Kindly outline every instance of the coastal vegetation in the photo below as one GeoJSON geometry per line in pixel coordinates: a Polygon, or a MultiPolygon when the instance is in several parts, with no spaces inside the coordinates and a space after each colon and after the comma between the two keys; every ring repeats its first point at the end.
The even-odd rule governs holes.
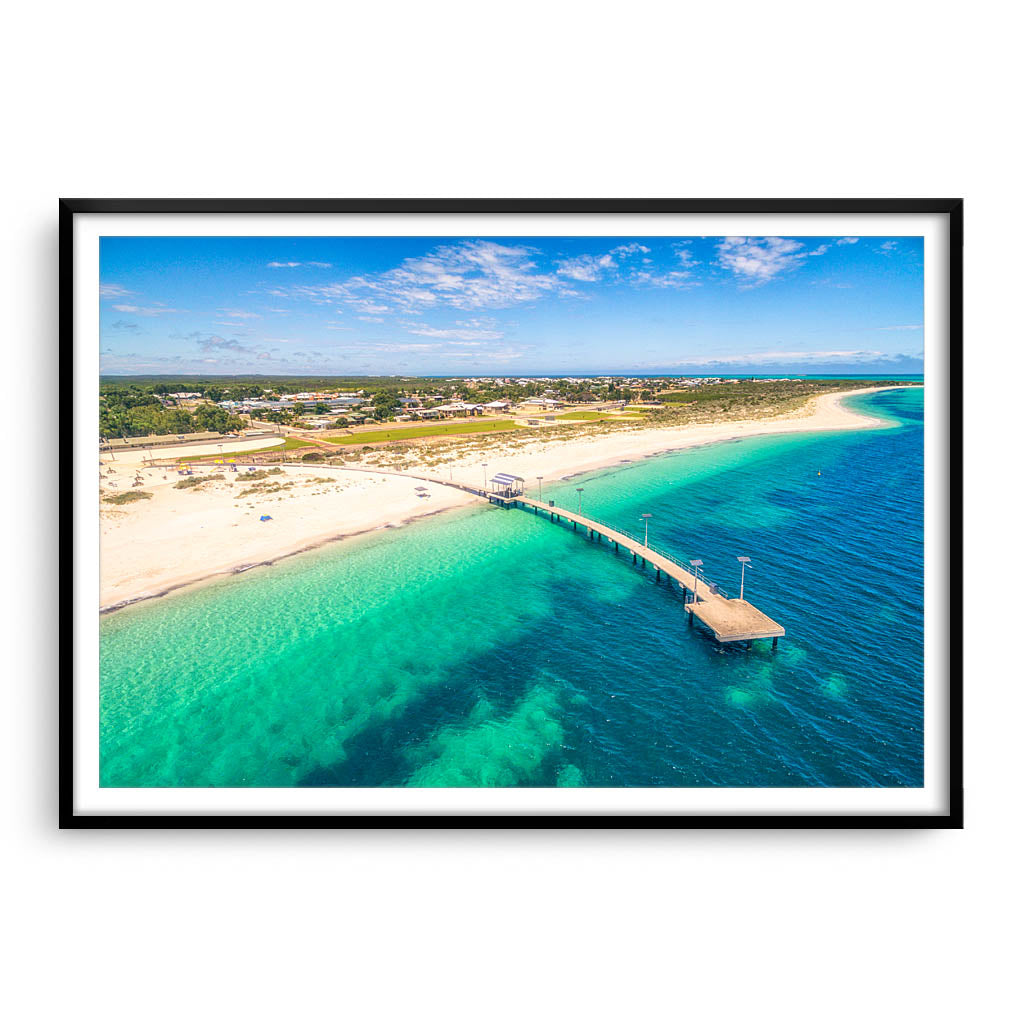
{"type": "Polygon", "coordinates": [[[101,438],[146,436],[151,435],[171,435],[206,432],[224,433],[243,429],[244,424],[241,418],[216,405],[205,402],[190,410],[179,408],[167,408],[153,391],[134,386],[109,387],[105,390],[101,383],[99,418],[99,434],[101,438]]]}
{"type": "Polygon", "coordinates": [[[225,479],[224,474],[221,473],[217,474],[187,477],[174,483],[174,489],[191,490],[201,488],[208,483],[225,479]]]}
{"type": "Polygon", "coordinates": [[[243,401],[247,398],[277,399],[290,392],[359,391],[371,396],[371,403],[386,407],[405,392],[419,392],[434,395],[440,402],[459,397],[472,403],[506,399],[514,402],[550,391],[566,402],[628,399],[637,388],[624,385],[624,378],[605,377],[597,378],[541,377],[509,379],[420,376],[265,376],[257,375],[219,376],[105,375],[100,378],[100,395],[113,395],[126,391],[163,397],[191,392],[210,402],[243,401]]]}
{"type": "Polygon", "coordinates": [[[683,424],[781,416],[798,411],[810,398],[826,393],[897,385],[900,381],[821,379],[788,379],[784,380],[733,380],[709,383],[684,390],[674,390],[660,393],[657,398],[665,404],[661,409],[651,409],[648,421],[651,426],[675,426],[683,424]]]}
{"type": "Polygon", "coordinates": [[[283,474],[283,470],[279,468],[270,468],[270,469],[254,471],[244,475],[240,479],[248,483],[263,480],[268,477],[283,474]]]}
{"type": "Polygon", "coordinates": [[[141,500],[152,499],[153,493],[139,490],[129,490],[131,491],[121,492],[111,495],[107,495],[102,498],[103,502],[116,505],[121,505],[133,503],[141,500]]]}
{"type": "Polygon", "coordinates": [[[240,498],[255,495],[263,496],[289,489],[294,486],[294,482],[266,481],[265,482],[257,483],[240,491],[235,497],[240,498]]]}

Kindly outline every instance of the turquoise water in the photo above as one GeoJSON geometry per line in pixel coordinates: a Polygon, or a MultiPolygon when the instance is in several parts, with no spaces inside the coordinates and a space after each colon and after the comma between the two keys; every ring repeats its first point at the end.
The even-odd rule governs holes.
{"type": "Polygon", "coordinates": [[[894,423],[885,430],[750,439],[668,454],[570,480],[545,482],[545,497],[575,508],[581,484],[585,512],[637,534],[641,512],[651,512],[651,543],[681,559],[703,557],[708,575],[735,597],[740,582],[736,555],[750,555],[745,596],[788,629],[776,652],[760,641],[751,650],[719,645],[699,626],[689,628],[679,592],[610,550],[540,516],[490,506],[448,514],[321,548],[267,567],[101,618],[101,784],[116,786],[921,786],[923,750],[923,391],[914,390],[867,395],[850,403],[894,423]]]}

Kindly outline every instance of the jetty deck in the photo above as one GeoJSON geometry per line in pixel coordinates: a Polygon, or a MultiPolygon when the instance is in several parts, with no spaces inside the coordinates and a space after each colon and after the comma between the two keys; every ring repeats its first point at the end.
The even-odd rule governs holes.
{"type": "Polygon", "coordinates": [[[606,541],[633,554],[634,562],[639,560],[654,567],[659,577],[663,573],[683,588],[687,611],[709,628],[719,642],[738,642],[772,638],[774,645],[785,633],[785,628],[745,600],[728,598],[712,583],[691,568],[683,566],[632,537],[585,515],[520,495],[494,499],[508,506],[534,510],[537,514],[546,513],[553,522],[562,520],[584,528],[599,542],[606,541]]]}

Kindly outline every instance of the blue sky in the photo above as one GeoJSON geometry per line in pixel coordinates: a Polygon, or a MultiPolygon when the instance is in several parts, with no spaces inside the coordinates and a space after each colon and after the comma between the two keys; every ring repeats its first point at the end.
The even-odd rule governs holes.
{"type": "Polygon", "coordinates": [[[923,246],[919,237],[476,237],[452,238],[182,237],[103,237],[100,244],[101,292],[101,372],[113,374],[448,374],[453,375],[720,372],[920,372],[923,343],[923,246]]]}

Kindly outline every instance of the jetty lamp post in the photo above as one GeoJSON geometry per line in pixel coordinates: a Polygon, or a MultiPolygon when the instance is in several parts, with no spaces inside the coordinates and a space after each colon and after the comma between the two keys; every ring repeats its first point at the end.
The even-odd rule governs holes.
{"type": "Polygon", "coordinates": [[[648,546],[648,532],[649,520],[653,514],[643,513],[640,518],[644,521],[645,527],[645,538],[644,547],[647,548],[648,546]]]}
{"type": "Polygon", "coordinates": [[[576,488],[578,495],[578,514],[582,515],[582,493],[584,489],[583,487],[578,487],[576,488]]]}
{"type": "Polygon", "coordinates": [[[693,568],[694,576],[693,601],[692,603],[697,603],[697,589],[698,569],[705,563],[700,559],[690,560],[690,563],[693,568]]]}
{"type": "Polygon", "coordinates": [[[744,584],[744,580],[746,564],[750,562],[750,558],[746,556],[737,556],[737,560],[741,563],[741,575],[740,600],[743,601],[744,584]]]}
{"type": "Polygon", "coordinates": [[[542,486],[543,476],[537,476],[536,479],[538,480],[539,494],[538,500],[542,502],[543,498],[542,493],[542,486]]]}
{"type": "Polygon", "coordinates": [[[484,488],[485,492],[487,488],[487,479],[486,470],[489,464],[485,463],[483,465],[484,488]]]}

